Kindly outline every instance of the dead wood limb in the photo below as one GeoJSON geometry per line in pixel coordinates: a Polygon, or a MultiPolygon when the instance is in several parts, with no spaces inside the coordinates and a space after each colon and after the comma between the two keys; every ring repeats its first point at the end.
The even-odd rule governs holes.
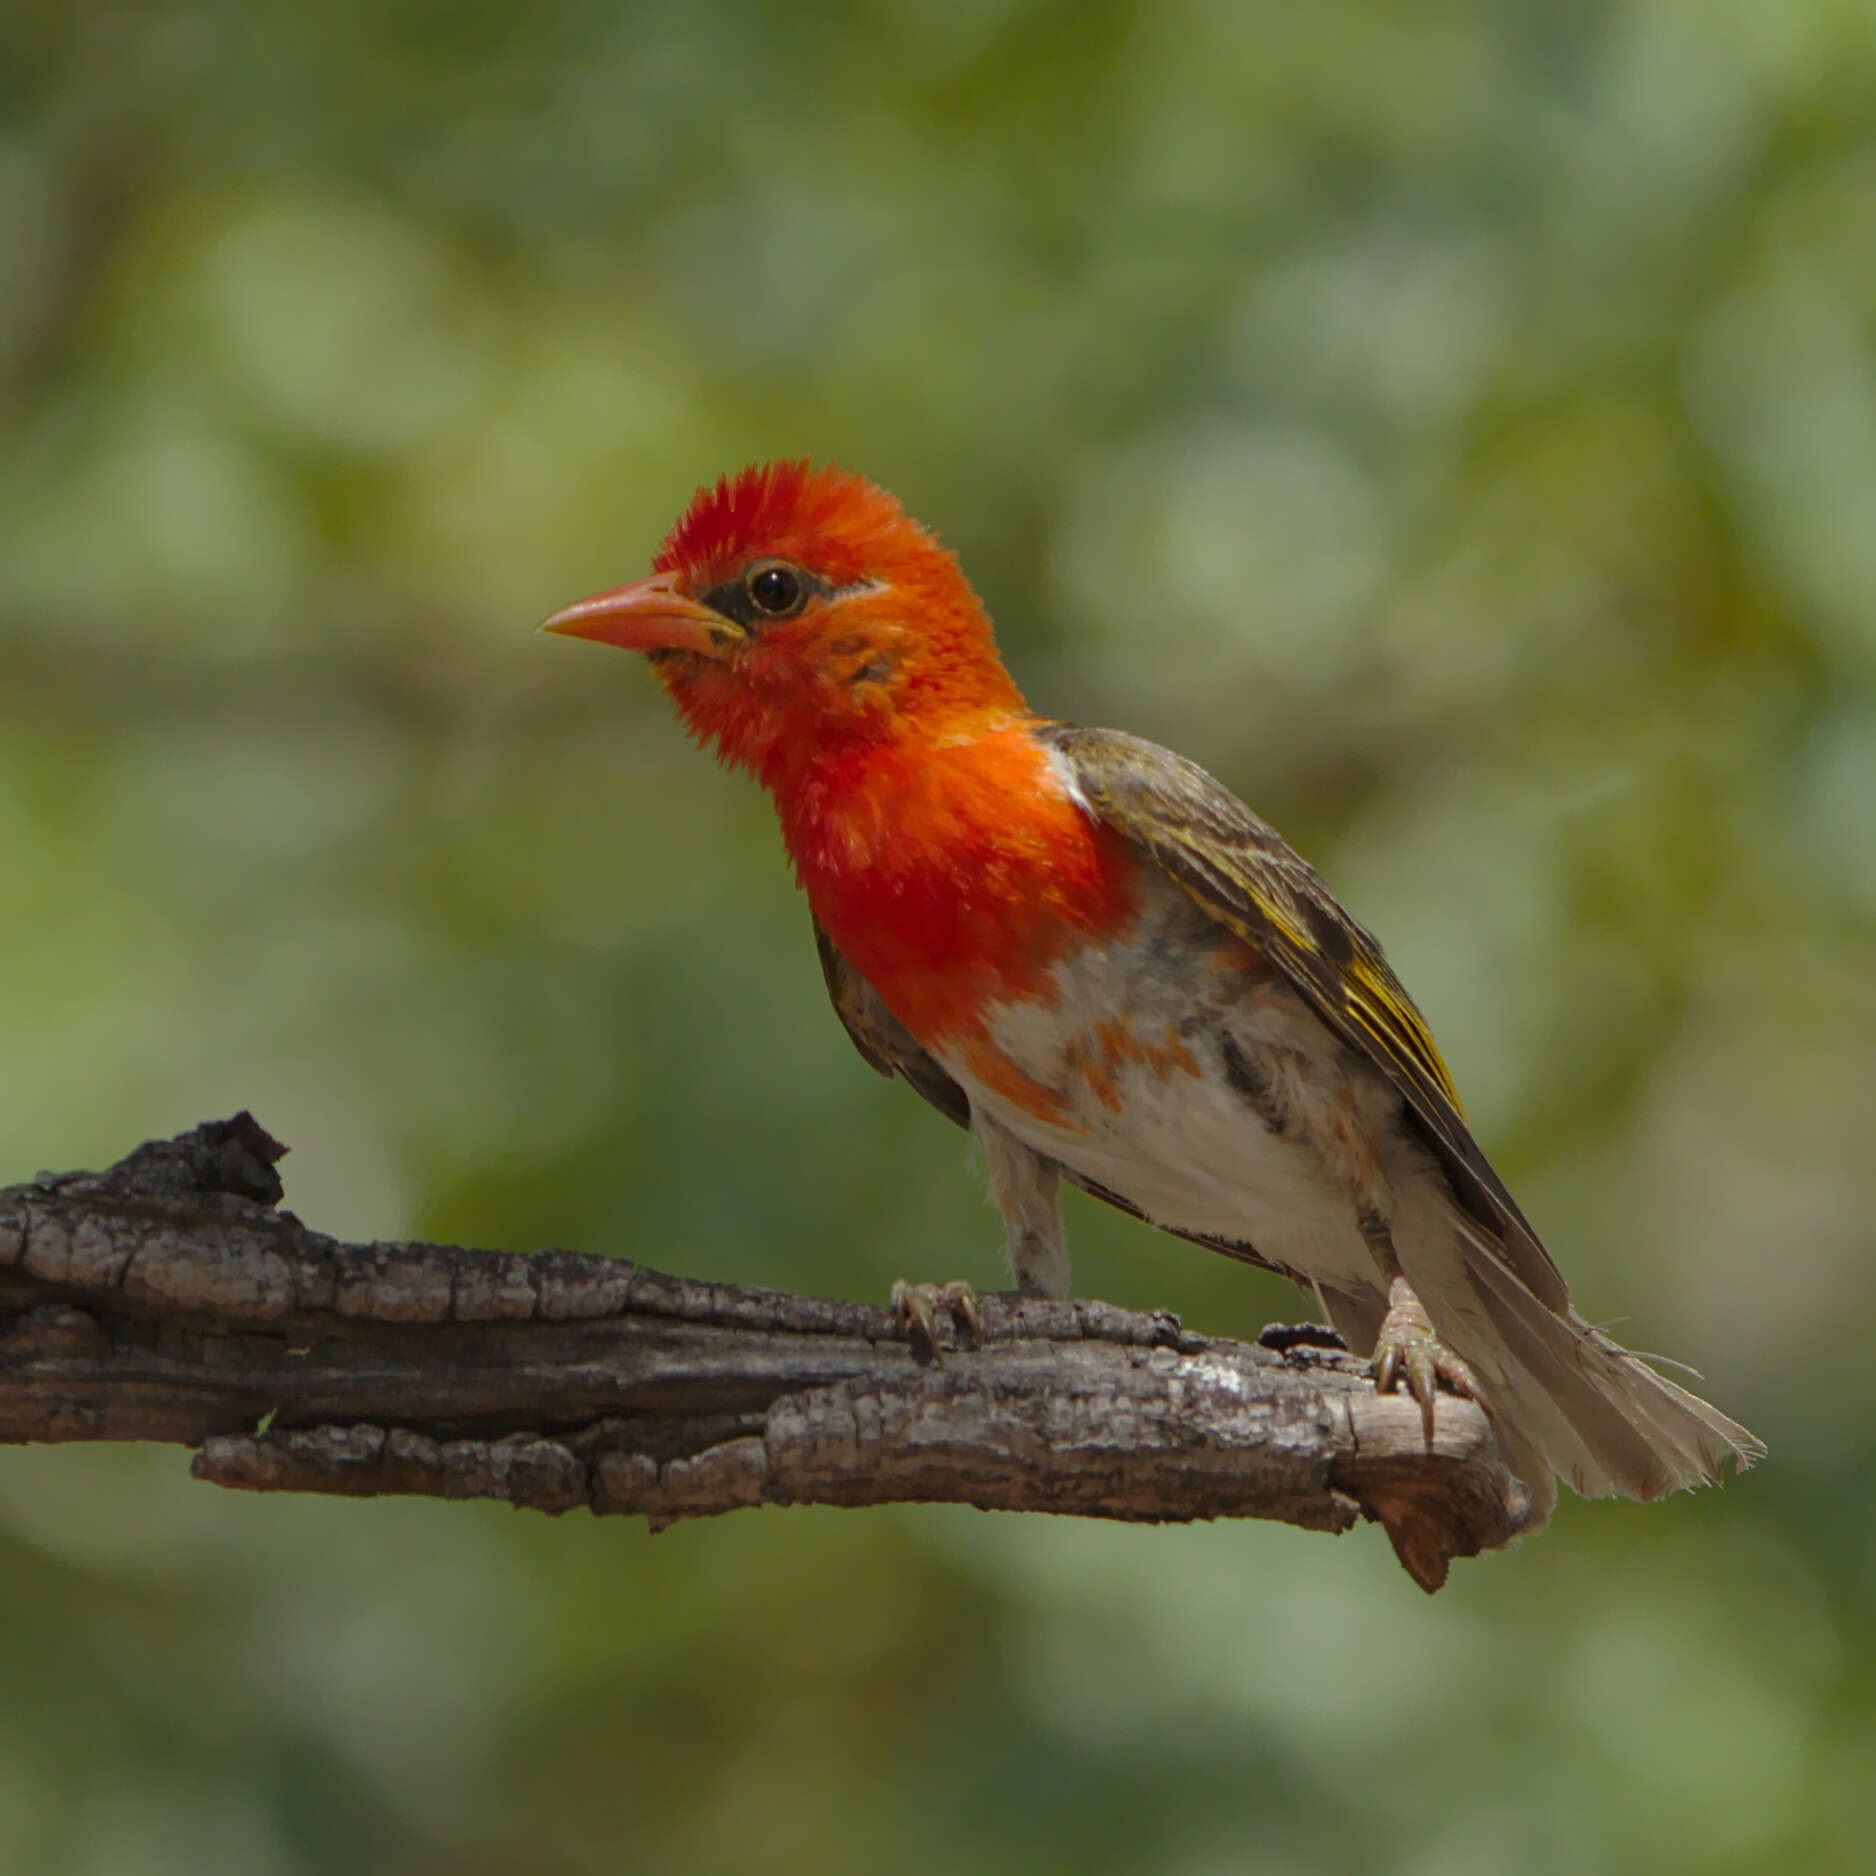
{"type": "Polygon", "coordinates": [[[1411,1401],[1376,1395],[1361,1362],[1307,1340],[1252,1346],[1194,1335],[1169,1314],[1137,1315],[1102,1303],[983,1298],[983,1345],[920,1360],[881,1307],[678,1278],[623,1261],[551,1251],[529,1256],[414,1243],[340,1244],[278,1209],[280,1147],[246,1114],[139,1148],[107,1173],[56,1175],[0,1191],[0,1441],[155,1440],[197,1445],[194,1476],[239,1489],[498,1498],[529,1509],[643,1513],[655,1524],[758,1504],[944,1501],[1155,1522],[1252,1515],[1338,1533],[1364,1515],[1381,1520],[1414,1579],[1436,1589],[1452,1559],[1503,1544],[1517,1532],[1526,1502],[1476,1405],[1442,1397],[1430,1451],[1411,1401]]]}

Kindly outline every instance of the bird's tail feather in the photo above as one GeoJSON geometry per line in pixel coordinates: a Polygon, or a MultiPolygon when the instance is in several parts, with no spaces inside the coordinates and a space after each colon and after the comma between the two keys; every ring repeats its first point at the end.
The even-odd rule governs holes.
{"type": "Polygon", "coordinates": [[[1720,1480],[1728,1458],[1745,1468],[1766,1450],[1753,1434],[1686,1389],[1667,1379],[1572,1310],[1556,1313],[1534,1295],[1507,1266],[1488,1239],[1457,1219],[1463,1294],[1447,1257],[1417,1277],[1407,1244],[1402,1241],[1403,1264],[1438,1333],[1477,1374],[1512,1470],[1534,1491],[1533,1524],[1542,1522],[1554,1500],[1553,1470],[1583,1496],[1621,1495],[1646,1500],[1720,1480]]]}

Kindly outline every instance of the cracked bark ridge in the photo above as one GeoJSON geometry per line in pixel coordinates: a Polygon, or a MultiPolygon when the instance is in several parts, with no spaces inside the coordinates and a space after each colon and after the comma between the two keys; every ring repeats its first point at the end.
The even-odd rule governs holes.
{"type": "Polygon", "coordinates": [[[1453,1560],[1505,1544],[1519,1531],[1529,1505],[1475,1403],[1442,1395],[1430,1450],[1411,1399],[1376,1395],[1363,1365],[1313,1330],[1271,1331],[1255,1346],[1191,1334],[1170,1314],[1135,1314],[1103,1303],[984,1297],[982,1345],[920,1360],[882,1307],[679,1278],[627,1261],[553,1251],[522,1255],[419,1243],[341,1244],[279,1209],[281,1147],[245,1113],[137,1149],[108,1172],[50,1175],[0,1192],[0,1441],[163,1440],[195,1445],[194,1477],[238,1489],[495,1499],[548,1512],[636,1513],[659,1526],[757,1504],[938,1502],[1160,1522],[1252,1515],[1338,1533],[1365,1516],[1381,1522],[1414,1580],[1436,1590],[1453,1560]]]}

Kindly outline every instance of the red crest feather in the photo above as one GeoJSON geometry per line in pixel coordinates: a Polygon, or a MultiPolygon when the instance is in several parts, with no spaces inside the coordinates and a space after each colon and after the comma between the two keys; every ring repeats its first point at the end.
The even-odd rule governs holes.
{"type": "Polygon", "coordinates": [[[805,458],[754,464],[701,489],[663,542],[653,564],[655,572],[685,571],[702,587],[731,576],[751,558],[770,555],[798,561],[836,586],[854,582],[905,552],[909,538],[926,551],[944,552],[933,536],[908,517],[895,497],[856,473],[837,466],[815,469],[805,458]]]}

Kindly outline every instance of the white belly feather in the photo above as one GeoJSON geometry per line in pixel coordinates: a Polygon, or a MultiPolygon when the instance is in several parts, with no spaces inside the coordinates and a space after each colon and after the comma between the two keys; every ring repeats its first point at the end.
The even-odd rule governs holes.
{"type": "Polygon", "coordinates": [[[997,1055],[1051,1098],[1026,1106],[977,1075],[964,1048],[940,1049],[940,1059],[969,1095],[972,1106],[1034,1150],[1123,1197],[1158,1225],[1251,1247],[1265,1261],[1303,1280],[1360,1291],[1376,1284],[1375,1255],[1361,1232],[1363,1209],[1390,1210],[1378,1157],[1397,1137],[1398,1098],[1378,1073],[1353,1060],[1285,981],[1213,966],[1220,935],[1176,885],[1162,881],[1126,939],[1088,948],[1056,966],[1054,1000],[1004,1004],[988,1015],[988,1038],[997,1055]]]}

